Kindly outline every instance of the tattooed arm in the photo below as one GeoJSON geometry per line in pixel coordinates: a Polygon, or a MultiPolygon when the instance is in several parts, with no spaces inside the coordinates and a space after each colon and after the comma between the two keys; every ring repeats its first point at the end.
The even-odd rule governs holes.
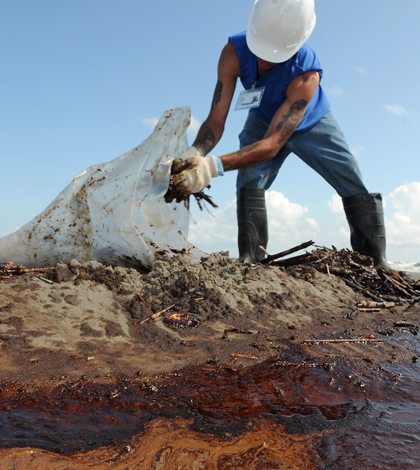
{"type": "Polygon", "coordinates": [[[286,95],[286,99],[276,112],[263,139],[238,151],[220,157],[225,171],[241,169],[254,166],[262,162],[273,158],[292,135],[295,130],[298,126],[304,114],[308,104],[314,95],[319,85],[319,74],[315,71],[311,71],[304,74],[299,75],[289,84],[286,95]]]}
{"type": "Polygon", "coordinates": [[[210,113],[206,120],[199,129],[196,139],[192,145],[201,149],[204,155],[208,154],[216,145],[222,137],[226,120],[230,107],[234,93],[237,79],[240,75],[240,64],[233,44],[229,42],[224,48],[219,59],[218,70],[218,78],[213,97],[210,113]]]}

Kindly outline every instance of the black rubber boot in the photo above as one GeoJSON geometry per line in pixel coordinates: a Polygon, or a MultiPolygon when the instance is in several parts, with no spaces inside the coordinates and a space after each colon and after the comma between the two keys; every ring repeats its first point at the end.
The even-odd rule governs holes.
{"type": "Polygon", "coordinates": [[[237,210],[239,260],[246,263],[254,263],[264,258],[266,254],[258,247],[262,246],[266,249],[268,241],[268,228],[266,207],[265,200],[265,190],[257,188],[242,188],[237,191],[237,210]]]}
{"type": "Polygon", "coordinates": [[[382,198],[381,194],[377,193],[369,193],[343,198],[343,205],[350,228],[350,239],[353,250],[373,258],[375,266],[388,271],[391,269],[386,260],[386,240],[382,198]]]}

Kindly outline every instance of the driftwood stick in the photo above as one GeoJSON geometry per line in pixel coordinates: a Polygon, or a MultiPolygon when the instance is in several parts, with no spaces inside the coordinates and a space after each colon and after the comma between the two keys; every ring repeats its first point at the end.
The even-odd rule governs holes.
{"type": "Polygon", "coordinates": [[[140,324],[142,324],[152,319],[155,319],[167,311],[171,309],[176,305],[174,304],[173,304],[168,307],[162,310],[157,312],[150,316],[140,322],[140,324]]]}
{"type": "Polygon", "coordinates": [[[410,292],[405,288],[397,281],[392,278],[386,274],[383,270],[379,270],[379,273],[382,278],[385,279],[390,282],[395,289],[404,295],[409,298],[416,297],[417,293],[413,291],[411,292],[410,292]]]}
{"type": "Polygon", "coordinates": [[[149,308],[149,305],[147,303],[139,293],[137,293],[137,296],[141,302],[143,302],[144,305],[148,308],[149,308]]]}
{"type": "Polygon", "coordinates": [[[384,300],[380,297],[373,294],[366,289],[347,279],[344,279],[344,282],[351,287],[361,292],[374,300],[379,302],[383,302],[384,300]]]}
{"type": "Polygon", "coordinates": [[[231,357],[240,358],[245,358],[257,360],[258,358],[257,356],[246,354],[237,353],[233,353],[232,352],[231,357]]]}
{"type": "Polygon", "coordinates": [[[365,307],[363,308],[358,308],[358,312],[372,312],[370,313],[380,312],[381,310],[381,308],[374,308],[370,307],[370,308],[365,307]]]}
{"type": "Polygon", "coordinates": [[[332,274],[339,275],[348,276],[352,275],[353,272],[350,270],[345,269],[329,268],[329,269],[332,274]]]}
{"type": "Polygon", "coordinates": [[[167,311],[171,309],[176,305],[174,304],[172,304],[172,305],[162,310],[151,315],[150,319],[154,319],[158,317],[167,311]]]}
{"type": "Polygon", "coordinates": [[[44,277],[38,276],[34,276],[36,275],[32,276],[47,283],[52,285],[53,283],[54,285],[54,282],[44,277]]]}
{"type": "Polygon", "coordinates": [[[327,272],[329,277],[331,277],[329,265],[327,264],[326,263],[327,272]]]}
{"type": "Polygon", "coordinates": [[[295,266],[301,264],[309,263],[318,260],[317,256],[310,254],[312,253],[307,253],[307,254],[289,258],[286,259],[273,262],[274,267],[275,266],[279,266],[286,267],[295,266]]]}
{"type": "Polygon", "coordinates": [[[355,262],[351,259],[349,259],[348,262],[349,265],[361,270],[361,271],[365,272],[370,275],[374,277],[377,277],[377,274],[371,269],[367,267],[355,262]]]}
{"type": "Polygon", "coordinates": [[[259,248],[269,257],[270,255],[262,245],[260,245],[259,248]]]}
{"type": "Polygon", "coordinates": [[[375,338],[376,339],[370,338],[372,339],[366,338],[362,338],[358,339],[324,339],[326,340],[319,339],[309,340],[305,340],[304,343],[347,343],[366,342],[383,342],[383,340],[375,338]]]}
{"type": "Polygon", "coordinates": [[[410,305],[403,311],[405,312],[409,310],[411,308],[417,303],[420,301],[420,297],[418,297],[412,300],[410,300],[410,305]]]}
{"type": "Polygon", "coordinates": [[[266,264],[272,261],[285,256],[296,252],[306,248],[312,245],[314,245],[314,243],[312,240],[292,248],[274,255],[269,256],[265,259],[258,261],[262,264],[266,264]]]}
{"type": "Polygon", "coordinates": [[[362,301],[364,302],[359,302],[357,303],[357,307],[362,308],[391,308],[396,306],[395,302],[370,302],[362,301]]]}

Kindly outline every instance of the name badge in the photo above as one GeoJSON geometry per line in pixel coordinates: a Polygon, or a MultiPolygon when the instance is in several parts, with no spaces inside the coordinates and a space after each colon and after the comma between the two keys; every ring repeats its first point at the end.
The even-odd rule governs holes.
{"type": "Polygon", "coordinates": [[[246,109],[255,108],[260,106],[265,89],[265,87],[261,87],[259,88],[253,88],[249,90],[245,90],[241,92],[234,111],[246,109]]]}

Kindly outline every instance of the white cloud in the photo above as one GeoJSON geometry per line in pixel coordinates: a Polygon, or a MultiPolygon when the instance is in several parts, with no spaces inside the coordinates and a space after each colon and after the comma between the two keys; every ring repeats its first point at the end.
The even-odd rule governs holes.
{"type": "MultiPolygon", "coordinates": [[[[320,226],[318,220],[310,216],[308,208],[292,202],[280,192],[274,191],[267,191],[266,196],[269,226],[269,238],[268,251],[273,254],[312,239],[327,246],[333,245],[339,248],[345,247],[350,248],[349,241],[349,229],[341,199],[336,193],[327,201],[331,214],[320,226]]],[[[391,255],[390,259],[403,259],[408,249],[412,259],[420,252],[420,182],[413,182],[398,187],[384,199],[386,222],[388,254],[391,255]]],[[[232,200],[218,209],[213,210],[214,218],[207,211],[199,212],[195,211],[190,227],[190,242],[207,253],[218,251],[229,251],[232,257],[238,257],[237,243],[236,201],[232,200]]]]}
{"type": "Polygon", "coordinates": [[[190,125],[188,129],[188,132],[190,132],[196,135],[202,123],[196,118],[192,115],[191,117],[191,121],[190,125]]]}
{"type": "Polygon", "coordinates": [[[408,111],[402,106],[398,104],[393,104],[395,105],[384,105],[384,108],[390,113],[399,116],[406,116],[408,115],[408,111]]]}
{"type": "MultiPolygon", "coordinates": [[[[315,238],[320,229],[316,220],[309,217],[305,219],[304,215],[308,212],[308,208],[292,202],[281,193],[269,190],[266,194],[266,202],[268,215],[269,235],[269,242],[268,249],[271,253],[275,253],[315,238]]],[[[229,251],[231,256],[238,257],[237,242],[236,201],[232,201],[214,211],[214,218],[204,212],[192,216],[196,223],[191,223],[189,241],[205,252],[224,251],[229,251]]]]}
{"type": "MultiPolygon", "coordinates": [[[[191,116],[191,121],[189,127],[188,126],[187,131],[192,137],[194,139],[201,125],[201,123],[198,119],[193,116],[191,116]]],[[[159,118],[155,117],[141,119],[141,123],[146,127],[154,129],[159,120],[159,118]]]]}
{"type": "Polygon", "coordinates": [[[395,189],[389,196],[397,210],[401,210],[412,211],[418,221],[420,221],[420,182],[414,182],[410,184],[403,185],[395,189]]]}
{"type": "Polygon", "coordinates": [[[309,228],[310,228],[315,231],[319,231],[320,229],[320,228],[316,220],[312,218],[306,218],[305,220],[309,228]]]}
{"type": "Polygon", "coordinates": [[[347,222],[344,226],[344,223],[338,230],[338,234],[340,237],[340,239],[345,240],[344,246],[345,245],[349,245],[350,234],[350,230],[348,225],[347,222]]]}
{"type": "Polygon", "coordinates": [[[327,246],[332,245],[336,246],[338,248],[350,248],[349,239],[349,229],[343,206],[342,199],[338,194],[334,194],[327,203],[331,211],[335,215],[330,217],[326,227],[325,227],[323,235],[327,246]]]}
{"type": "Polygon", "coordinates": [[[338,194],[334,194],[332,197],[332,198],[329,202],[328,200],[328,205],[333,213],[342,213],[343,211],[343,206],[342,199],[338,194]]]}
{"type": "Polygon", "coordinates": [[[363,145],[359,145],[357,146],[351,146],[350,149],[351,153],[357,158],[360,154],[361,153],[365,151],[365,147],[364,149],[363,145]]]}
{"type": "MultiPolygon", "coordinates": [[[[189,236],[188,238],[190,242],[202,250],[208,253],[219,251],[230,251],[232,256],[238,256],[233,253],[237,251],[236,244],[237,233],[236,218],[236,202],[232,201],[217,209],[212,209],[211,215],[206,211],[200,212],[194,211],[190,225],[189,236]]],[[[190,204],[196,204],[193,200],[190,204]]]]}
{"type": "Polygon", "coordinates": [[[277,213],[281,213],[283,220],[293,223],[298,219],[302,217],[304,213],[308,212],[307,208],[295,203],[291,203],[282,193],[275,191],[267,191],[266,197],[267,209],[277,213]]]}
{"type": "Polygon", "coordinates": [[[330,89],[329,90],[329,94],[335,96],[340,96],[344,94],[344,90],[340,87],[338,86],[334,86],[330,89]]]}
{"type": "Polygon", "coordinates": [[[386,219],[387,239],[388,245],[409,246],[416,245],[420,247],[420,182],[415,182],[400,186],[393,191],[388,197],[389,207],[388,213],[393,210],[391,217],[386,219]]]}
{"type": "Polygon", "coordinates": [[[358,72],[363,74],[368,73],[368,70],[362,67],[358,66],[354,67],[354,70],[358,71],[358,72]]]}
{"type": "Polygon", "coordinates": [[[147,127],[152,128],[154,129],[159,120],[159,118],[155,117],[151,117],[153,118],[146,118],[142,119],[141,123],[147,127]]]}
{"type": "Polygon", "coordinates": [[[418,115],[408,110],[402,106],[398,104],[393,104],[395,105],[384,105],[385,110],[391,114],[396,115],[394,116],[401,117],[407,119],[417,119],[418,115]]]}

